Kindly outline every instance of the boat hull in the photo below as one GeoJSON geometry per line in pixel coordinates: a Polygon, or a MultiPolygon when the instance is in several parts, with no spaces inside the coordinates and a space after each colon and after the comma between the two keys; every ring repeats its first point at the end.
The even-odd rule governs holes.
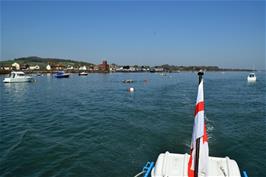
{"type": "Polygon", "coordinates": [[[89,74],[87,73],[79,73],[79,76],[87,76],[89,74]]]}
{"type": "MultiPolygon", "coordinates": [[[[187,173],[188,163],[190,155],[186,154],[178,154],[166,152],[167,153],[164,153],[160,154],[158,158],[154,168],[153,168],[151,173],[151,177],[162,177],[166,176],[177,177],[187,177],[188,175],[187,173]]],[[[228,157],[223,158],[213,157],[209,157],[208,166],[208,176],[218,176],[237,177],[241,177],[240,171],[238,166],[235,160],[233,160],[228,157]]],[[[206,175],[200,174],[198,175],[200,176],[204,176],[206,175]]]]}
{"type": "Polygon", "coordinates": [[[65,74],[61,75],[55,75],[56,78],[68,78],[69,76],[69,74],[65,74]]]}
{"type": "Polygon", "coordinates": [[[247,81],[250,82],[255,82],[256,81],[256,77],[247,77],[247,81]]]}
{"type": "Polygon", "coordinates": [[[28,82],[32,82],[35,80],[31,77],[26,77],[24,78],[6,78],[2,81],[5,83],[15,83],[28,82]]]}

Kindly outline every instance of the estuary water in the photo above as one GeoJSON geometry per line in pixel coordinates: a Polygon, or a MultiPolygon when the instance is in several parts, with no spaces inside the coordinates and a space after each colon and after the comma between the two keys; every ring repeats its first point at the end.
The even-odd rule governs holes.
{"type": "MultiPolygon", "coordinates": [[[[52,76],[35,77],[36,83],[18,83],[8,84],[0,83],[1,96],[0,121],[0,176],[9,177],[71,177],[131,177],[141,171],[144,164],[148,161],[155,161],[160,153],[167,151],[175,153],[188,153],[192,134],[194,107],[196,102],[198,78],[196,73],[186,72],[182,73],[171,73],[164,76],[154,73],[129,73],[93,74],[83,77],[73,74],[68,79],[57,79],[52,76]],[[135,83],[127,84],[121,82],[125,79],[133,79],[135,83]],[[127,91],[129,87],[135,87],[135,92],[131,93],[127,91]]],[[[247,171],[250,177],[265,177],[266,141],[266,72],[257,72],[257,82],[253,84],[246,83],[247,72],[208,72],[204,74],[205,106],[210,155],[220,157],[228,156],[237,161],[241,169],[247,171]]],[[[1,81],[5,76],[0,76],[1,81]]]]}

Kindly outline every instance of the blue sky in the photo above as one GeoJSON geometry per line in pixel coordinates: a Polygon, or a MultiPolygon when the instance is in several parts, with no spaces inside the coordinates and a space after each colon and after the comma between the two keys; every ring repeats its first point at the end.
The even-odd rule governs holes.
{"type": "Polygon", "coordinates": [[[1,60],[12,59],[18,57],[33,56],[67,58],[88,61],[94,63],[100,63],[102,59],[107,59],[109,63],[123,64],[156,65],[164,64],[179,65],[216,65],[221,67],[265,69],[265,1],[259,1],[145,1],[62,1],[1,1],[1,60]]]}

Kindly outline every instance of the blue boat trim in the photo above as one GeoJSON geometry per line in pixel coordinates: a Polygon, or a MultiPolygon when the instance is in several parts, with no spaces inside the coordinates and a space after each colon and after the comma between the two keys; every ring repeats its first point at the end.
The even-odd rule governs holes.
{"type": "Polygon", "coordinates": [[[243,175],[244,177],[248,177],[247,172],[245,171],[243,171],[243,175]]]}
{"type": "Polygon", "coordinates": [[[154,166],[154,162],[147,162],[145,166],[144,165],[143,170],[145,173],[144,177],[148,177],[151,171],[154,166]]]}

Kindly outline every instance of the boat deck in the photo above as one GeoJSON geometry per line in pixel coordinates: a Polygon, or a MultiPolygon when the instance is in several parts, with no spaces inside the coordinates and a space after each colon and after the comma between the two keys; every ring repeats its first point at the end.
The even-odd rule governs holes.
{"type": "MultiPolygon", "coordinates": [[[[156,164],[151,173],[151,177],[187,177],[187,167],[190,155],[186,154],[176,154],[167,152],[159,155],[156,164]]],[[[209,169],[208,174],[209,177],[215,176],[215,177],[219,176],[224,177],[241,177],[239,168],[236,162],[228,157],[223,158],[213,157],[209,157],[208,168],[209,169]]],[[[204,177],[204,174],[199,174],[200,177],[204,177]]]]}

